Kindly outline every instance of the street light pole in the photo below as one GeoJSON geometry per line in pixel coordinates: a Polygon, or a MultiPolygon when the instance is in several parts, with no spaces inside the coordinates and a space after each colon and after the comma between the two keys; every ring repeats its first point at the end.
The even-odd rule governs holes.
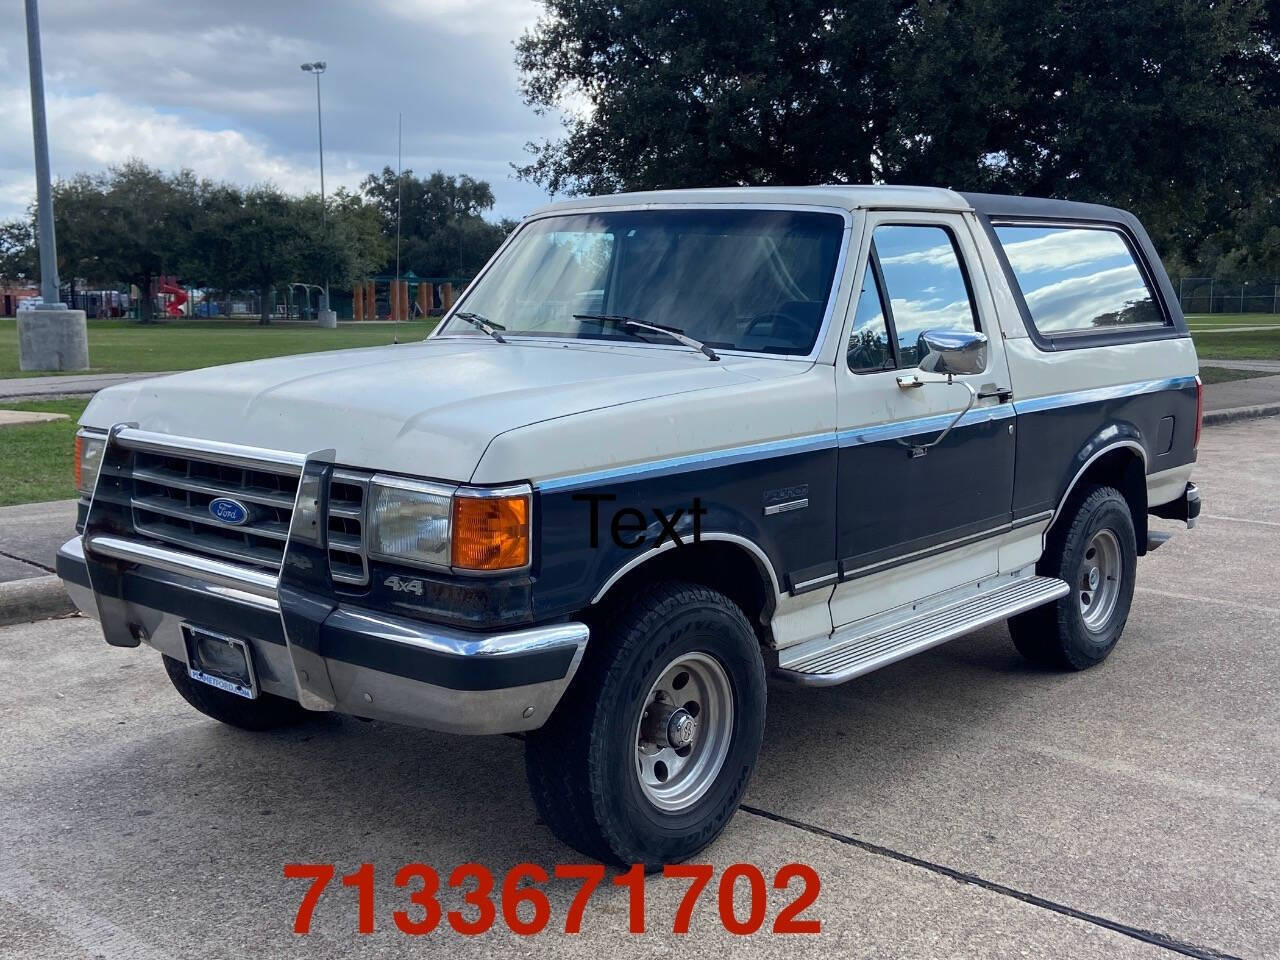
{"type": "Polygon", "coordinates": [[[25,0],[35,167],[37,191],[37,218],[42,301],[50,306],[60,302],[60,285],[57,269],[56,246],[51,189],[51,179],[43,83],[42,55],[37,0],[25,0]]]}
{"type": "MultiPolygon", "coordinates": [[[[327,63],[320,61],[301,64],[302,71],[316,75],[317,120],[320,172],[320,191],[322,222],[322,235],[327,241],[327,211],[325,201],[324,163],[323,150],[323,135],[321,101],[320,76],[326,71],[327,63]]],[[[319,310],[328,312],[330,307],[329,292],[329,281],[326,275],[323,291],[323,302],[319,310]]]]}
{"type": "Polygon", "coordinates": [[[21,370],[72,370],[88,368],[87,330],[84,311],[69,310],[60,301],[46,117],[43,84],[42,54],[37,0],[25,0],[35,168],[37,187],[37,223],[42,301],[38,309],[19,311],[19,365],[21,370]]]}

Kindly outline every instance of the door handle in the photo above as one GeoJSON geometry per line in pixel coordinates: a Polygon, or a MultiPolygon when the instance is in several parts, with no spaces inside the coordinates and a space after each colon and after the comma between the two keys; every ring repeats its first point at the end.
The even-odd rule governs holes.
{"type": "Polygon", "coordinates": [[[1007,403],[1013,400],[1013,391],[1009,388],[1000,388],[989,385],[977,394],[977,399],[982,400],[995,398],[998,403],[1007,403]]]}

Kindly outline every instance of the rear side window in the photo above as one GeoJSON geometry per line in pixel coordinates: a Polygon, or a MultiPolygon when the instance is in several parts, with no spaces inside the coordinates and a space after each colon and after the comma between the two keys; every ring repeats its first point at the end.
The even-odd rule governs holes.
{"type": "Polygon", "coordinates": [[[937,329],[977,330],[978,326],[968,283],[952,234],[944,227],[929,225],[882,225],[873,230],[873,249],[878,261],[898,346],[899,366],[909,368],[918,365],[920,358],[918,344],[920,333],[937,329]]]}
{"type": "Polygon", "coordinates": [[[1050,226],[1005,224],[994,227],[1025,301],[1036,330],[1044,335],[1098,332],[1144,325],[1163,325],[1166,320],[1126,238],[1117,230],[1101,227],[1050,226]]]}

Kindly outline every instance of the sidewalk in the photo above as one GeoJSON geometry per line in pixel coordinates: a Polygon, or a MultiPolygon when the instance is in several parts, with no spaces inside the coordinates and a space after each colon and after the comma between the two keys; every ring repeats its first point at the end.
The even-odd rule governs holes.
{"type": "Polygon", "coordinates": [[[42,577],[53,573],[57,549],[68,539],[75,535],[76,500],[50,502],[0,507],[0,582],[42,577]]]}
{"type": "Polygon", "coordinates": [[[0,507],[0,625],[64,616],[75,611],[61,581],[54,574],[56,551],[61,544],[74,535],[76,508],[74,500],[0,507]]]}
{"type": "Polygon", "coordinates": [[[1280,360],[1266,360],[1262,359],[1248,360],[1220,360],[1205,358],[1199,358],[1200,367],[1216,367],[1233,370],[1262,371],[1280,374],[1280,360]]]}
{"type": "Polygon", "coordinates": [[[121,383],[167,375],[167,371],[142,373],[114,373],[56,376],[44,376],[0,379],[0,401],[24,400],[38,399],[42,397],[73,395],[90,395],[106,387],[121,383]]]}
{"type": "MultiPolygon", "coordinates": [[[[1280,375],[1274,375],[1207,385],[1204,388],[1204,409],[1207,423],[1219,422],[1223,420],[1280,413],[1280,375]]],[[[1217,365],[1208,361],[1201,361],[1204,366],[1217,365]]]]}

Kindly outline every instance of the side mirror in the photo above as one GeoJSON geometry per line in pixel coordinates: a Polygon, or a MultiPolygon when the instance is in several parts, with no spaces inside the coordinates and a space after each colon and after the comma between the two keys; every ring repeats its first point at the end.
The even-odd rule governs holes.
{"type": "Polygon", "coordinates": [[[923,332],[918,339],[919,367],[922,371],[951,376],[974,375],[985,371],[987,364],[988,338],[980,332],[948,329],[935,329],[923,332]]]}

